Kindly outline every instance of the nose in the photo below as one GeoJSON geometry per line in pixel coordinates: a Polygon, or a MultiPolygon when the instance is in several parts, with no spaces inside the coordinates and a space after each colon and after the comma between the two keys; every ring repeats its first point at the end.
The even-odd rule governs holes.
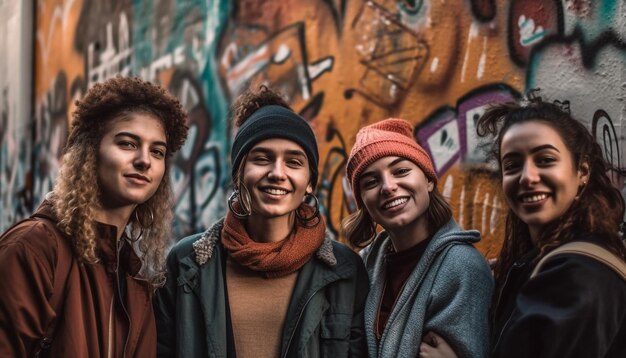
{"type": "Polygon", "coordinates": [[[383,175],[382,178],[381,188],[381,192],[386,195],[388,195],[392,194],[397,190],[398,186],[395,179],[390,175],[383,175]]]}
{"type": "Polygon", "coordinates": [[[538,182],[540,177],[539,175],[538,168],[531,162],[526,162],[523,167],[521,172],[520,179],[520,184],[527,186],[538,182]]]}
{"type": "Polygon", "coordinates": [[[286,176],[285,170],[284,163],[280,162],[281,161],[276,161],[271,167],[269,172],[268,175],[268,179],[275,181],[280,181],[285,180],[286,176]]]}
{"type": "Polygon", "coordinates": [[[144,149],[137,150],[135,158],[133,164],[137,169],[145,171],[146,170],[150,168],[151,164],[151,159],[150,152],[149,148],[142,148],[144,149]]]}

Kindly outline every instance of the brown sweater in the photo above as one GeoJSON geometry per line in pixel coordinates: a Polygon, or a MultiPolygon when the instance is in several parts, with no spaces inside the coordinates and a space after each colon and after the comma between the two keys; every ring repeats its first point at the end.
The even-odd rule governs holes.
{"type": "Polygon", "coordinates": [[[281,342],[284,322],[294,286],[299,272],[292,273],[286,276],[275,278],[266,278],[255,272],[239,264],[229,256],[226,266],[226,274],[228,297],[236,354],[238,358],[245,358],[249,357],[260,358],[266,357],[272,358],[280,356],[281,342]]]}

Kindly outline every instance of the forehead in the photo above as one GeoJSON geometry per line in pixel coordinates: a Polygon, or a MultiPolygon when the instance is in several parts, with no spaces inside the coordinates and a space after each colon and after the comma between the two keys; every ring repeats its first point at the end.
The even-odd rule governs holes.
{"type": "Polygon", "coordinates": [[[298,151],[304,153],[305,153],[304,149],[300,145],[295,142],[288,139],[278,138],[271,138],[259,142],[254,145],[251,149],[251,151],[259,150],[268,151],[275,153],[294,152],[298,151]]]}
{"type": "Polygon", "coordinates": [[[162,121],[153,115],[141,113],[129,113],[116,117],[107,123],[105,135],[115,135],[121,132],[127,132],[147,140],[162,141],[166,140],[165,130],[162,121]]]}
{"type": "Polygon", "coordinates": [[[558,131],[546,123],[541,121],[530,121],[512,125],[502,137],[501,146],[501,157],[510,152],[525,152],[530,151],[534,148],[545,145],[550,145],[554,147],[560,152],[565,154],[570,152],[558,131]]]}
{"type": "Polygon", "coordinates": [[[405,166],[417,167],[417,165],[411,161],[403,157],[395,156],[386,156],[376,160],[376,161],[371,164],[367,166],[363,172],[363,174],[372,173],[385,170],[398,164],[405,166]]]}

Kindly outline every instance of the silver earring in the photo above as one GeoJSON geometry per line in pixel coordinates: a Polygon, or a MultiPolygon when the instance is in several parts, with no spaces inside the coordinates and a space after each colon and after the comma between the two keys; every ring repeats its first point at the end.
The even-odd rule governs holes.
{"type": "Polygon", "coordinates": [[[147,224],[143,223],[139,217],[138,212],[138,208],[140,207],[137,207],[134,211],[135,222],[136,221],[140,228],[139,234],[135,237],[128,237],[128,241],[135,242],[141,238],[145,230],[149,229],[153,224],[154,220],[154,215],[152,210],[149,206],[148,208],[148,212],[150,220],[149,224],[147,224]]]}
{"type": "Polygon", "coordinates": [[[235,200],[239,197],[239,192],[236,188],[231,194],[228,199],[228,206],[230,210],[237,218],[242,219],[246,218],[246,217],[250,216],[251,212],[245,208],[239,200],[235,200]],[[244,209],[244,213],[239,213],[235,210],[234,205],[237,202],[239,202],[241,208],[244,209]]]}
{"type": "Polygon", "coordinates": [[[309,205],[314,208],[314,212],[311,216],[307,217],[300,216],[299,212],[296,208],[296,216],[303,222],[308,222],[314,219],[318,216],[319,212],[319,202],[317,198],[314,194],[310,193],[306,193],[305,196],[305,201],[308,201],[307,196],[309,199],[312,198],[314,202],[314,205],[309,205]]]}

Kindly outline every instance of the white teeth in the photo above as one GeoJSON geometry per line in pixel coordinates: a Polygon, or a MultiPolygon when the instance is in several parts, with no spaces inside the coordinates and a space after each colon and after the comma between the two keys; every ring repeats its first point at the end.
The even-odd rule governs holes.
{"type": "Polygon", "coordinates": [[[522,202],[527,203],[531,203],[546,199],[548,195],[546,194],[536,194],[538,195],[525,196],[521,198],[522,202]]]}
{"type": "Polygon", "coordinates": [[[284,190],[271,188],[267,188],[263,190],[269,194],[278,195],[286,195],[288,191],[284,190]]]}
{"type": "Polygon", "coordinates": [[[389,203],[384,206],[385,209],[397,206],[402,204],[408,201],[408,198],[404,197],[406,198],[399,198],[389,203]]]}

